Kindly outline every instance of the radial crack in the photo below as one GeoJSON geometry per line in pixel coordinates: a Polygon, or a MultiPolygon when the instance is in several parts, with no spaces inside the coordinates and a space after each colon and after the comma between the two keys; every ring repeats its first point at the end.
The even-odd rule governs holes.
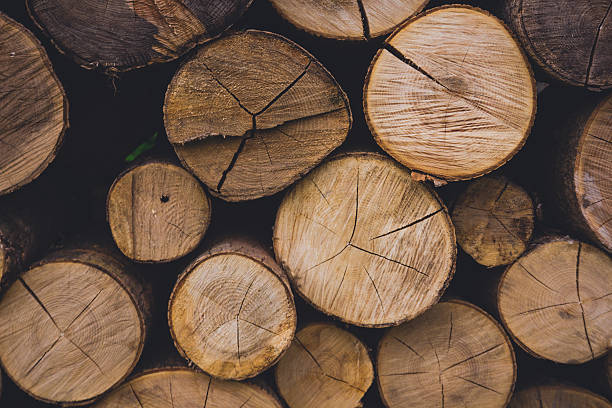
{"type": "Polygon", "coordinates": [[[308,178],[308,180],[312,182],[312,183],[321,195],[325,201],[330,207],[331,205],[328,200],[326,196],[315,182],[312,178],[308,178]]]}
{"type": "Polygon", "coordinates": [[[443,211],[443,208],[441,208],[436,211],[411,222],[408,224],[390,231],[377,236],[370,239],[372,240],[380,238],[400,231],[408,228],[428,219],[443,211]]]}
{"type": "Polygon", "coordinates": [[[241,404],[239,408],[241,408],[245,407],[248,402],[252,399],[252,394],[245,402],[241,404]]]}
{"type": "Polygon", "coordinates": [[[324,374],[326,374],[325,373],[322,367],[314,356],[305,346],[299,339],[296,335],[294,339],[301,347],[302,347],[311,358],[314,362],[324,374]]]}
{"type": "Polygon", "coordinates": [[[377,287],[374,281],[369,272],[364,265],[362,265],[364,270],[369,278],[374,288],[378,298],[380,305],[382,309],[383,313],[385,313],[385,308],[377,287]]]}
{"type": "Polygon", "coordinates": [[[144,407],[140,399],[137,394],[133,388],[134,387],[130,384],[128,384],[130,389],[132,392],[132,393],[136,399],[140,407],[140,408],[144,408],[144,407]]]}
{"type": "Polygon", "coordinates": [[[345,380],[332,376],[328,374],[324,373],[325,376],[331,379],[345,384],[352,388],[364,393],[367,391],[365,390],[363,390],[351,384],[345,380]]]}
{"type": "Polygon", "coordinates": [[[539,279],[534,275],[525,267],[518,261],[516,263],[532,278],[543,286],[552,291],[558,293],[558,291],[554,290],[554,289],[547,285],[539,279]]]}
{"type": "Polygon", "coordinates": [[[499,217],[492,212],[491,213],[491,214],[493,217],[502,227],[508,234],[521,242],[525,243],[525,242],[522,238],[518,236],[513,232],[503,223],[499,217]]]}
{"type": "Polygon", "coordinates": [[[357,3],[359,10],[362,22],[363,32],[364,37],[367,41],[371,39],[371,34],[369,25],[369,21],[367,15],[363,2],[363,0],[357,0],[357,3]]]}
{"type": "Polygon", "coordinates": [[[106,375],[97,362],[87,353],[77,344],[68,337],[64,336],[70,343],[74,346],[84,355],[95,365],[103,376],[107,376],[106,375]]]}
{"type": "Polygon", "coordinates": [[[453,330],[453,315],[451,311],[450,316],[450,326],[448,339],[447,354],[450,349],[451,342],[453,330]]]}
{"type": "Polygon", "coordinates": [[[395,263],[407,268],[415,271],[416,272],[425,276],[429,276],[429,275],[409,265],[405,264],[401,262],[376,253],[351,244],[348,245],[348,246],[367,253],[377,257],[379,257],[393,263],[395,263]]]}
{"type": "Polygon", "coordinates": [[[349,239],[349,245],[350,245],[354,237],[354,236],[356,229],[358,216],[359,202],[359,181],[360,177],[359,172],[359,164],[357,167],[357,172],[356,193],[356,197],[355,202],[356,200],[355,209],[355,213],[353,227],[351,235],[349,239]]]}
{"type": "Polygon", "coordinates": [[[212,381],[212,377],[209,377],[209,380],[206,392],[203,408],[206,408],[209,395],[209,393],[211,386],[212,381]]]}
{"type": "Polygon", "coordinates": [[[57,329],[61,331],[61,330],[56,322],[50,313],[44,305],[40,299],[34,292],[26,283],[22,277],[17,278],[23,286],[49,317],[57,329]]]}
{"type": "Polygon", "coordinates": [[[344,272],[340,283],[334,295],[330,304],[330,307],[333,307],[335,301],[339,293],[343,283],[348,269],[348,265],[347,265],[344,272]]]}
{"type": "Polygon", "coordinates": [[[499,193],[497,197],[494,202],[493,208],[490,210],[492,211],[494,207],[495,209],[495,204],[500,200],[504,193],[507,189],[509,185],[509,181],[506,181],[503,187],[499,193]]]}
{"type": "Polygon", "coordinates": [[[172,408],[175,408],[174,400],[173,396],[172,385],[172,377],[170,377],[168,378],[169,382],[169,391],[171,400],[171,404],[172,408]]]}
{"type": "Polygon", "coordinates": [[[460,376],[456,376],[455,378],[458,378],[462,380],[470,383],[477,386],[490,391],[501,395],[502,394],[498,391],[492,388],[486,386],[477,382],[460,376]]]}
{"type": "Polygon", "coordinates": [[[78,318],[89,308],[102,292],[103,290],[102,288],[93,298],[82,310],[66,327],[65,331],[67,331],[78,318]]]}
{"type": "Polygon", "coordinates": [[[579,242],[578,245],[576,267],[576,286],[578,302],[580,305],[584,331],[588,346],[593,359],[595,358],[595,355],[592,346],[587,328],[585,313],[583,304],[581,300],[580,290],[579,275],[580,257],[581,255],[582,243],[579,242]]]}
{"type": "Polygon", "coordinates": [[[519,316],[547,309],[557,307],[568,305],[576,304],[579,303],[574,301],[572,302],[566,302],[547,306],[536,308],[521,312],[512,316],[512,317],[519,316]]]}
{"type": "Polygon", "coordinates": [[[380,376],[401,376],[412,375],[427,374],[431,374],[428,372],[421,371],[418,371],[414,372],[404,372],[396,373],[384,374],[380,374],[380,376]]]}
{"type": "Polygon", "coordinates": [[[296,78],[284,89],[277,95],[265,106],[261,110],[256,113],[252,114],[253,116],[257,116],[263,113],[279,99],[287,92],[301,79],[305,76],[309,68],[312,63],[312,60],[309,60],[302,73],[296,78]]]}
{"type": "Polygon", "coordinates": [[[349,247],[349,244],[346,245],[346,246],[341,249],[338,253],[323,261],[307,269],[305,272],[307,272],[325,263],[330,261],[341,254],[345,250],[349,247]]]}
{"type": "Polygon", "coordinates": [[[498,344],[485,350],[481,352],[467,358],[451,365],[442,370],[444,372],[452,368],[479,357],[492,351],[499,347],[500,347],[504,344],[498,344]]]}
{"type": "Polygon", "coordinates": [[[32,372],[43,359],[51,350],[58,342],[61,338],[61,336],[58,336],[58,337],[51,345],[43,354],[25,374],[26,377],[32,372]]]}
{"type": "Polygon", "coordinates": [[[202,62],[203,65],[210,73],[215,82],[217,82],[228,94],[232,96],[243,110],[248,113],[248,114],[253,115],[253,113],[243,105],[237,96],[218,79],[213,71],[205,64],[207,63],[202,62]]]}
{"type": "Polygon", "coordinates": [[[416,355],[420,358],[424,360],[424,357],[419,354],[415,349],[402,340],[395,336],[392,336],[393,340],[394,339],[407,348],[416,355]]]}
{"type": "Polygon", "coordinates": [[[595,52],[599,41],[600,33],[601,35],[601,30],[604,24],[612,9],[612,1],[611,1],[603,18],[599,24],[597,30],[594,40],[592,48],[590,53],[585,80],[585,86],[588,86],[589,81],[594,61],[595,52]]]}
{"type": "Polygon", "coordinates": [[[241,141],[228,166],[223,172],[217,186],[217,192],[220,192],[221,188],[222,188],[229,173],[234,167],[236,163],[239,156],[243,150],[245,146],[247,141],[255,136],[256,122],[255,116],[253,116],[252,121],[252,129],[245,134],[242,138],[241,141]]]}
{"type": "Polygon", "coordinates": [[[270,333],[280,337],[281,336],[280,334],[266,328],[250,321],[242,318],[239,319],[244,322],[245,322],[270,333]]]}

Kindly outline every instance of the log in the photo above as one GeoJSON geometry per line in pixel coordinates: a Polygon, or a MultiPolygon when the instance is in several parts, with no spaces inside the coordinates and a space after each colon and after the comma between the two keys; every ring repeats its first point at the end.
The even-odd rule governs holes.
{"type": "Polygon", "coordinates": [[[566,238],[548,238],[534,247],[506,269],[499,283],[497,301],[500,318],[517,343],[533,356],[567,364],[580,364],[602,356],[607,351],[608,339],[612,337],[612,326],[608,315],[612,310],[612,281],[610,277],[612,270],[612,259],[602,251],[585,243],[566,238]]]}
{"type": "Polygon", "coordinates": [[[520,150],[530,132],[536,109],[536,87],[528,61],[517,42],[501,21],[482,10],[463,5],[453,5],[432,9],[406,22],[388,38],[373,60],[366,78],[364,90],[364,110],[369,127],[377,143],[394,158],[411,169],[449,181],[471,179],[488,173],[504,164],[520,150]]]}
{"type": "Polygon", "coordinates": [[[10,193],[29,183],[40,175],[54,158],[68,126],[68,102],[62,86],[55,74],[45,50],[33,34],[20,24],[0,12],[0,77],[2,81],[0,92],[0,195],[10,193]]]}
{"type": "Polygon", "coordinates": [[[212,376],[224,379],[242,379],[254,377],[274,364],[292,342],[297,322],[295,306],[287,278],[270,254],[259,245],[243,238],[229,238],[216,243],[189,265],[179,277],[170,297],[168,316],[170,331],[179,352],[187,359],[212,376]]]}
{"type": "Polygon", "coordinates": [[[129,274],[126,264],[96,246],[85,249],[64,250],[51,254],[25,272],[7,291],[0,302],[0,359],[5,373],[22,389],[32,397],[50,403],[72,405],[84,405],[125,379],[137,363],[142,350],[150,320],[149,291],[135,277],[129,274]]]}
{"type": "Polygon", "coordinates": [[[512,263],[525,251],[533,233],[535,215],[533,201],[527,192],[519,186],[502,176],[489,176],[476,180],[469,185],[458,198],[452,213],[452,220],[456,229],[457,241],[461,248],[473,258],[476,262],[489,268],[512,263]]]}
{"type": "Polygon", "coordinates": [[[204,47],[178,71],[169,85],[164,106],[164,119],[168,137],[184,166],[188,168],[208,186],[212,194],[227,201],[240,201],[258,198],[279,192],[309,171],[344,141],[351,126],[352,119],[347,97],[330,73],[312,56],[298,45],[279,35],[261,31],[249,30],[227,36],[204,47]]]}
{"type": "Polygon", "coordinates": [[[372,383],[374,375],[372,362],[365,346],[360,340],[348,332],[328,323],[313,323],[299,330],[290,348],[277,365],[275,372],[276,383],[280,394],[290,408],[353,408],[357,406],[372,383]]]}
{"type": "Polygon", "coordinates": [[[127,170],[117,177],[108,194],[107,203],[107,217],[115,243],[124,255],[137,262],[168,262],[182,257],[196,248],[202,239],[210,223],[211,215],[211,204],[208,196],[196,178],[180,167],[167,162],[157,161],[148,161],[127,170]]]}
{"type": "Polygon", "coordinates": [[[30,16],[43,32],[50,37],[58,50],[71,58],[82,67],[89,69],[99,69],[109,74],[133,69],[156,63],[171,61],[181,56],[198,44],[208,41],[216,37],[239,19],[253,0],[194,0],[186,2],[175,0],[119,0],[104,2],[74,2],[70,0],[26,0],[30,16]]]}
{"type": "Polygon", "coordinates": [[[366,40],[388,34],[404,21],[422,10],[430,0],[344,0],[340,1],[290,0],[270,0],[278,13],[298,28],[318,36],[342,40],[366,40]]]}
{"type": "Polygon", "coordinates": [[[536,386],[528,388],[516,393],[509,404],[508,408],[531,408],[552,407],[575,408],[582,408],[586,407],[593,408],[612,408],[612,404],[605,398],[585,389],[566,385],[546,385],[544,386],[536,386]]]}
{"type": "Polygon", "coordinates": [[[612,22],[610,1],[568,0],[504,0],[506,19],[535,63],[552,77],[566,84],[583,87],[597,91],[612,88],[612,22]]]}
{"type": "Polygon", "coordinates": [[[416,316],[437,302],[454,273],[456,254],[455,234],[447,210],[434,191],[423,184],[412,180],[410,172],[385,156],[373,153],[351,153],[336,156],[312,172],[286,195],[279,208],[274,229],[274,248],[276,256],[292,282],[294,289],[316,308],[347,323],[367,327],[381,327],[398,324],[416,316]]]}

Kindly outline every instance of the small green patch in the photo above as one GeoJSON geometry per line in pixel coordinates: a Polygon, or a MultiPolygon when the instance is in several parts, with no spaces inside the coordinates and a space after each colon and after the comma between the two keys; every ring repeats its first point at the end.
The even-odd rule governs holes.
{"type": "Polygon", "coordinates": [[[158,139],[158,132],[155,132],[151,137],[142,143],[133,151],[125,158],[125,162],[129,163],[132,162],[145,152],[152,149],[156,146],[158,139]]]}

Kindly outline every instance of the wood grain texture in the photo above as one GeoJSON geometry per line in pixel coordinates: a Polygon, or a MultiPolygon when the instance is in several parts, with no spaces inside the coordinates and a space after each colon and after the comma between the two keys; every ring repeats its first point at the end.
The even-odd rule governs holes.
{"type": "Polygon", "coordinates": [[[177,72],[168,89],[164,107],[164,119],[168,137],[183,164],[205,183],[213,194],[227,201],[240,201],[258,198],[276,193],[289,185],[306,173],[343,142],[351,126],[352,119],[347,97],[331,75],[318,61],[295,43],[279,35],[260,31],[249,30],[227,36],[205,46],[177,72]]]}
{"type": "Polygon", "coordinates": [[[500,176],[487,176],[472,182],[458,198],[453,209],[452,220],[456,230],[457,241],[461,248],[479,263],[488,267],[493,267],[512,263],[525,251],[533,233],[535,216],[533,203],[529,195],[519,186],[500,176]]]}
{"type": "Polygon", "coordinates": [[[410,172],[384,156],[372,153],[354,153],[336,156],[312,172],[286,195],[278,211],[274,231],[274,249],[277,258],[291,280],[295,290],[318,309],[351,324],[369,327],[379,327],[393,325],[416,316],[437,302],[454,272],[456,253],[454,230],[446,209],[435,193],[424,185],[411,179],[410,172]]]}
{"type": "Polygon", "coordinates": [[[385,405],[390,408],[399,407],[481,407],[486,408],[505,407],[511,397],[516,376],[516,366],[512,346],[502,327],[490,316],[474,305],[461,301],[450,301],[437,304],[416,319],[389,330],[380,342],[377,360],[378,385],[385,405]]]}
{"type": "Polygon", "coordinates": [[[107,217],[114,240],[124,255],[138,262],[165,262],[177,259],[192,251],[201,241],[209,225],[211,216],[211,203],[205,191],[194,177],[182,168],[166,162],[150,161],[126,170],[116,179],[109,191],[107,201],[107,217]]]}
{"type": "Polygon", "coordinates": [[[55,74],[45,50],[32,33],[20,24],[0,12],[0,195],[7,194],[27,184],[40,175],[54,158],[68,126],[68,102],[61,84],[55,74]]]}
{"type": "Polygon", "coordinates": [[[111,256],[97,250],[88,249],[58,252],[50,255],[27,271],[7,290],[0,303],[0,360],[6,374],[22,389],[35,398],[48,402],[69,405],[84,405],[127,377],[140,357],[150,316],[148,292],[144,286],[126,272],[126,266],[111,256]]]}
{"type": "Polygon", "coordinates": [[[276,397],[267,391],[253,384],[215,379],[205,374],[187,368],[167,367],[144,372],[134,377],[96,403],[92,408],[259,408],[282,408],[276,397]]]}
{"type": "Polygon", "coordinates": [[[454,5],[432,9],[404,23],[388,38],[373,60],[366,78],[364,90],[364,110],[369,127],[377,143],[394,158],[409,168],[447,180],[469,179],[483,175],[503,165],[522,147],[530,131],[535,115],[536,103],[535,83],[528,62],[519,45],[501,21],[486,12],[469,6],[454,5]]]}
{"type": "Polygon", "coordinates": [[[592,90],[609,89],[612,85],[612,3],[608,0],[505,0],[505,14],[507,20],[534,61],[551,76],[567,84],[585,87],[592,90]]]}
{"type": "Polygon", "coordinates": [[[602,251],[587,244],[569,239],[551,239],[536,246],[507,268],[500,281],[497,298],[499,314],[504,324],[519,345],[532,355],[561,363],[578,364],[600,357],[607,352],[608,341],[612,336],[612,259],[602,251]]]}
{"type": "Polygon", "coordinates": [[[275,372],[276,383],[280,394],[290,408],[354,408],[360,405],[360,401],[372,383],[374,375],[372,362],[365,347],[361,341],[348,332],[328,323],[313,323],[300,330],[290,348],[277,365],[275,372]]]}
{"type": "Polygon", "coordinates": [[[571,386],[561,385],[547,385],[545,386],[536,386],[528,388],[516,393],[509,404],[508,408],[554,408],[558,407],[569,408],[612,408],[612,404],[606,399],[585,389],[571,386]]]}
{"type": "Polygon", "coordinates": [[[249,6],[252,0],[110,0],[103,1],[87,0],[76,2],[70,0],[28,0],[26,3],[31,17],[52,40],[58,49],[84,68],[100,69],[108,73],[133,69],[154,63],[170,61],[184,54],[196,45],[216,37],[235,22],[249,6]]]}
{"type": "Polygon", "coordinates": [[[287,278],[270,254],[259,245],[241,238],[230,238],[215,244],[188,266],[179,278],[170,298],[168,316],[171,334],[180,353],[210,375],[224,379],[242,379],[254,377],[274,364],[290,344],[295,332],[297,321],[295,306],[287,278]]]}
{"type": "Polygon", "coordinates": [[[430,0],[292,0],[270,0],[280,14],[298,28],[319,36],[343,40],[366,40],[387,34],[404,21],[422,10],[430,0]]]}

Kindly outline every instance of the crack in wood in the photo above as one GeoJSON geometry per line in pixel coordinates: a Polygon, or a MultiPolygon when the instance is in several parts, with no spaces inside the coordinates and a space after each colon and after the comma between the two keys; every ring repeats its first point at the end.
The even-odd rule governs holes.
{"type": "Polygon", "coordinates": [[[340,283],[334,295],[330,304],[330,307],[334,307],[333,306],[337,297],[339,293],[343,283],[348,269],[348,265],[347,265],[344,272],[340,283]]]}
{"type": "Polygon", "coordinates": [[[209,395],[209,390],[210,392],[211,385],[213,378],[211,377],[209,377],[209,380],[207,388],[205,397],[204,404],[202,408],[206,408],[209,395]]]}
{"type": "Polygon", "coordinates": [[[359,178],[360,180],[359,164],[357,167],[357,179],[356,186],[355,213],[354,222],[351,235],[350,237],[347,245],[351,245],[352,240],[353,240],[357,225],[358,216],[359,202],[359,178]]]}
{"type": "Polygon", "coordinates": [[[461,376],[455,376],[455,377],[472,384],[487,390],[498,394],[501,395],[502,393],[492,388],[486,386],[475,381],[465,378],[461,376]]]}
{"type": "Polygon", "coordinates": [[[300,80],[305,76],[308,70],[312,63],[312,59],[309,59],[308,63],[298,77],[297,77],[285,88],[277,95],[266,105],[258,112],[253,114],[255,116],[261,115],[277,101],[286,93],[300,80]]]}
{"type": "Polygon", "coordinates": [[[241,408],[245,407],[248,402],[252,399],[253,395],[251,395],[245,402],[241,404],[239,408],[241,408]]]}
{"type": "Polygon", "coordinates": [[[219,80],[212,69],[208,67],[207,63],[202,62],[202,64],[210,73],[214,81],[224,89],[232,98],[236,100],[236,101],[242,109],[250,115],[255,115],[247,108],[246,108],[235,94],[219,80]]]}
{"type": "Polygon", "coordinates": [[[263,330],[280,337],[282,336],[280,334],[273,331],[257,324],[248,320],[241,318],[239,320],[243,321],[256,327],[263,330]]]}
{"type": "Polygon", "coordinates": [[[492,212],[493,210],[507,189],[509,185],[509,181],[506,181],[503,187],[499,193],[493,204],[493,206],[491,209],[492,212]]]}
{"type": "Polygon", "coordinates": [[[144,407],[140,399],[134,389],[132,385],[128,383],[128,385],[140,407],[140,408],[144,408],[144,407]]]}
{"type": "Polygon", "coordinates": [[[65,330],[63,331],[68,331],[74,322],[89,308],[101,293],[102,293],[103,289],[101,289],[93,298],[82,310],[79,314],[77,314],[75,318],[67,325],[65,330]]]}
{"type": "Polygon", "coordinates": [[[500,343],[474,355],[460,361],[449,366],[445,368],[442,372],[446,372],[448,370],[464,363],[472,360],[488,353],[494,350],[503,345],[503,343],[500,343]]]}
{"type": "Polygon", "coordinates": [[[540,307],[521,312],[510,317],[514,317],[532,313],[535,312],[548,309],[551,308],[563,306],[568,305],[578,304],[580,302],[573,301],[571,302],[567,302],[546,306],[540,307]]]}
{"type": "Polygon", "coordinates": [[[102,375],[106,377],[106,375],[97,362],[86,352],[76,343],[67,336],[64,336],[66,339],[68,341],[74,346],[88,359],[96,366],[102,375]]]}
{"type": "Polygon", "coordinates": [[[169,379],[169,391],[171,402],[171,404],[172,408],[175,408],[174,400],[173,396],[172,385],[172,378],[171,376],[167,379],[169,379]]]}
{"type": "Polygon", "coordinates": [[[351,245],[347,244],[336,254],[325,260],[305,270],[307,271],[304,272],[307,272],[323,264],[332,260],[344,252],[344,251],[351,245]]]}
{"type": "Polygon", "coordinates": [[[366,40],[370,40],[371,38],[371,34],[370,29],[369,22],[363,1],[364,0],[356,0],[359,10],[361,18],[363,30],[363,35],[366,40]]]}
{"type": "Polygon", "coordinates": [[[18,280],[24,287],[26,290],[39,305],[47,315],[50,319],[54,325],[60,332],[62,331],[50,313],[44,305],[40,299],[34,292],[26,283],[24,279],[21,277],[19,277],[18,280]]]}
{"type": "Polygon", "coordinates": [[[383,316],[385,314],[385,310],[383,302],[380,295],[377,287],[375,283],[370,274],[366,268],[365,265],[362,265],[363,268],[371,282],[374,288],[376,293],[381,307],[383,312],[383,316]]]}
{"type": "Polygon", "coordinates": [[[450,349],[452,336],[453,330],[453,315],[451,310],[450,315],[450,326],[448,339],[447,352],[447,354],[450,349]]]}
{"type": "Polygon", "coordinates": [[[420,358],[424,360],[424,357],[418,353],[415,349],[399,338],[395,336],[392,336],[393,340],[394,339],[407,348],[416,355],[420,358]]]}
{"type": "MultiPolygon", "coordinates": [[[[312,183],[321,195],[325,201],[328,205],[329,206],[331,206],[326,196],[319,187],[316,183],[312,178],[313,177],[309,177],[308,180],[312,182],[312,183]]],[[[285,132],[280,131],[283,133],[285,132]]]]}
{"type": "Polygon", "coordinates": [[[428,219],[443,211],[443,208],[441,208],[436,211],[420,218],[414,221],[413,221],[406,225],[395,229],[377,236],[370,239],[371,240],[377,239],[386,236],[400,231],[408,228],[428,219]]]}
{"type": "Polygon", "coordinates": [[[326,373],[323,373],[325,376],[331,379],[342,383],[346,385],[363,393],[367,392],[366,391],[366,390],[361,389],[351,384],[345,380],[332,376],[326,373]]]}
{"type": "Polygon", "coordinates": [[[61,338],[61,336],[58,336],[58,337],[51,345],[43,354],[25,374],[24,376],[27,377],[44,358],[59,341],[61,338]]]}
{"type": "Polygon", "coordinates": [[[595,355],[592,346],[587,328],[585,313],[583,304],[581,298],[580,292],[579,273],[580,260],[582,247],[582,243],[580,241],[578,245],[576,265],[576,286],[578,302],[580,306],[582,319],[584,330],[585,335],[589,350],[593,359],[595,358],[595,355]]]}
{"type": "Polygon", "coordinates": [[[378,374],[382,377],[389,376],[400,376],[413,375],[426,374],[430,374],[432,373],[421,371],[417,371],[415,372],[404,372],[396,373],[382,374],[378,374]]]}
{"type": "Polygon", "coordinates": [[[548,289],[556,293],[558,293],[559,292],[555,290],[549,286],[539,279],[534,275],[525,267],[524,267],[520,261],[515,262],[531,277],[537,282],[548,289]]]}
{"type": "Polygon", "coordinates": [[[602,28],[604,24],[612,9],[612,0],[610,3],[603,18],[599,24],[597,28],[596,34],[594,39],[592,48],[589,57],[584,85],[587,86],[589,85],[589,80],[591,75],[592,67],[594,62],[594,58],[596,50],[599,40],[602,28]]]}
{"type": "Polygon", "coordinates": [[[429,276],[429,275],[421,271],[420,271],[416,268],[401,262],[376,253],[365,249],[354,245],[355,244],[349,244],[347,245],[351,247],[369,254],[374,256],[379,257],[393,263],[395,263],[409,269],[413,270],[418,273],[425,276],[429,276]]]}

